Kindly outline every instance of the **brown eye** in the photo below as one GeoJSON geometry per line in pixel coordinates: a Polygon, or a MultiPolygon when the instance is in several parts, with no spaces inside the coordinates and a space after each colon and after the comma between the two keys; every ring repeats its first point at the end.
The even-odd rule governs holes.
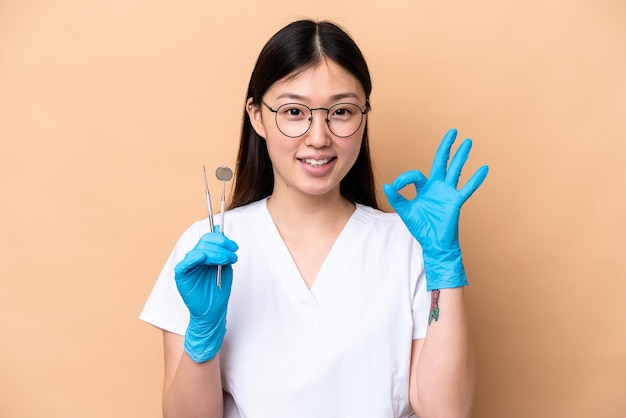
{"type": "Polygon", "coordinates": [[[279,117],[288,120],[297,120],[306,119],[309,117],[309,113],[308,109],[301,105],[291,103],[283,105],[278,108],[278,113],[279,117]]]}

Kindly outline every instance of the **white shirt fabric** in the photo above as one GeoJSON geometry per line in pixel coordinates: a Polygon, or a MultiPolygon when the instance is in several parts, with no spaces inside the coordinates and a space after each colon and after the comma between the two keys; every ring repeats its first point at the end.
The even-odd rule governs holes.
{"type": "MultiPolygon", "coordinates": [[[[227,332],[220,352],[223,387],[229,395],[225,405],[225,418],[347,418],[414,417],[408,398],[409,372],[412,340],[425,337],[431,299],[426,286],[420,247],[396,214],[385,213],[360,204],[337,239],[310,289],[305,284],[267,209],[264,199],[227,212],[225,234],[239,245],[238,262],[233,265],[233,283],[227,314],[227,332]]],[[[210,228],[206,219],[195,223],[184,232],[167,261],[139,318],[164,330],[184,335],[190,314],[177,291],[173,268],[210,228]]]]}

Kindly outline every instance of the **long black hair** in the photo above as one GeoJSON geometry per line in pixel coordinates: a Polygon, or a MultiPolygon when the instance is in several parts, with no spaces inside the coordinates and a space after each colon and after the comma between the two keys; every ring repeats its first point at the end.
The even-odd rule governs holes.
{"type": "MultiPolygon", "coordinates": [[[[366,95],[366,106],[369,111],[369,99],[372,88],[370,74],[365,60],[360,50],[354,41],[345,31],[335,24],[327,21],[300,20],[289,24],[277,32],[264,46],[258,58],[249,82],[246,101],[252,97],[252,103],[260,106],[263,96],[274,83],[288,76],[294,76],[328,58],[344,68],[360,82],[366,95]]],[[[273,171],[265,140],[256,133],[252,126],[248,113],[244,111],[243,120],[233,193],[230,209],[262,199],[271,195],[274,185],[273,171]]],[[[354,165],[340,183],[340,194],[350,201],[378,208],[368,137],[366,121],[360,152],[354,165]]]]}

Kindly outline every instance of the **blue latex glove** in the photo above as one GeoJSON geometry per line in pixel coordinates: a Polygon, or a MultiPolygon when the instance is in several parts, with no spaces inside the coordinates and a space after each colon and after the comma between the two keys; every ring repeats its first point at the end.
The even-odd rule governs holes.
{"type": "Polygon", "coordinates": [[[428,290],[459,287],[468,285],[462,259],[458,236],[458,225],[461,206],[483,182],[488,172],[488,167],[484,166],[478,169],[460,190],[456,189],[463,166],[467,160],[472,144],[471,139],[466,139],[457,150],[448,167],[451,147],[455,140],[458,131],[451,128],[444,137],[437,151],[432,167],[429,180],[419,171],[409,171],[402,174],[390,185],[384,185],[384,191],[390,205],[395,210],[422,247],[428,290]],[[409,184],[414,184],[418,195],[410,201],[397,192],[409,184]]]}
{"type": "Polygon", "coordinates": [[[226,330],[226,312],[232,284],[232,264],[238,260],[235,252],[238,248],[237,244],[219,233],[219,226],[215,226],[215,233],[204,234],[196,245],[174,269],[177,288],[190,312],[190,319],[185,336],[184,345],[185,350],[195,362],[204,362],[213,359],[221,347],[226,330]],[[221,280],[221,288],[216,285],[216,277],[217,265],[222,265],[221,280]]]}

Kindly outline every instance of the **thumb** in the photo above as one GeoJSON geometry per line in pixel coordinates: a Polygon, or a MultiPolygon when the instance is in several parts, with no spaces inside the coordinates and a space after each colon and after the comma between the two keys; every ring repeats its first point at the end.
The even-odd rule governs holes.
{"type": "Polygon", "coordinates": [[[187,273],[191,269],[203,263],[205,258],[204,252],[193,249],[175,266],[174,270],[176,275],[183,275],[187,273]]]}
{"type": "Polygon", "coordinates": [[[402,208],[408,204],[408,200],[398,192],[395,188],[388,184],[384,184],[384,192],[391,207],[397,212],[401,211],[402,208]]]}

